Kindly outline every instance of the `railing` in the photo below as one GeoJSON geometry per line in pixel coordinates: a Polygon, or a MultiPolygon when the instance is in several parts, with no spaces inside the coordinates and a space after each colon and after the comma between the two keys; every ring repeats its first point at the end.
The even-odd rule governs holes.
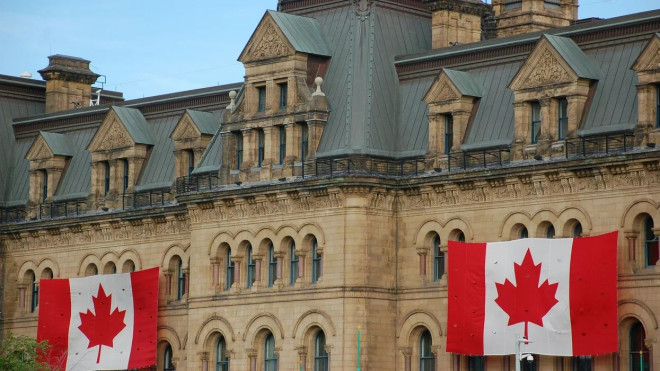
{"type": "Polygon", "coordinates": [[[565,155],[567,159],[572,157],[583,156],[598,154],[604,154],[625,152],[633,149],[634,143],[634,134],[631,132],[616,132],[611,133],[587,136],[583,136],[576,138],[567,139],[565,142],[565,155]]]}
{"type": "Polygon", "coordinates": [[[303,166],[302,171],[302,177],[338,176],[355,175],[362,175],[384,177],[401,177],[416,176],[424,172],[425,166],[424,158],[420,157],[400,159],[393,159],[376,157],[360,156],[345,156],[347,157],[327,158],[320,158],[313,161],[306,162],[303,166]]]}
{"type": "Polygon", "coordinates": [[[49,218],[64,217],[78,215],[87,211],[87,204],[86,200],[73,200],[69,201],[39,204],[38,219],[49,218]]]}
{"type": "Polygon", "coordinates": [[[161,206],[165,204],[167,200],[165,195],[170,195],[171,191],[168,189],[161,190],[155,190],[133,193],[121,194],[122,202],[122,209],[124,210],[145,207],[161,206]]]}
{"type": "Polygon", "coordinates": [[[465,170],[472,168],[486,168],[490,166],[501,166],[506,163],[510,162],[510,149],[507,145],[503,147],[495,147],[476,150],[464,151],[460,153],[449,154],[447,161],[447,169],[449,172],[460,169],[465,170]]]}
{"type": "Polygon", "coordinates": [[[199,191],[210,190],[219,186],[219,178],[217,173],[207,173],[196,175],[188,176],[177,178],[176,183],[176,190],[177,194],[199,191]]]}
{"type": "Polygon", "coordinates": [[[24,221],[27,217],[26,208],[24,206],[20,207],[0,208],[0,223],[8,223],[13,222],[24,221]]]}

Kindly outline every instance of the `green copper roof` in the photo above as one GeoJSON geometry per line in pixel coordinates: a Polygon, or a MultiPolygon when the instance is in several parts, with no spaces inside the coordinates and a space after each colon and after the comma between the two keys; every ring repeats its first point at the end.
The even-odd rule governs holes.
{"type": "Polygon", "coordinates": [[[594,63],[580,48],[572,39],[565,37],[544,34],[543,37],[551,43],[551,44],[579,77],[588,79],[597,80],[601,78],[601,73],[594,63]]]}
{"type": "Polygon", "coordinates": [[[59,156],[65,156],[70,157],[74,155],[74,149],[72,143],[66,135],[62,134],[39,131],[40,134],[44,139],[54,155],[59,156]]]}
{"type": "Polygon", "coordinates": [[[220,125],[220,116],[216,114],[188,109],[186,111],[202,134],[209,135],[215,134],[218,129],[220,125]]]}
{"type": "Polygon", "coordinates": [[[271,16],[296,51],[304,53],[325,56],[331,56],[330,50],[317,20],[313,18],[272,11],[266,13],[271,16]]]}
{"type": "Polygon", "coordinates": [[[481,85],[477,82],[469,72],[465,72],[456,70],[448,69],[443,69],[445,73],[448,77],[464,96],[481,97],[483,94],[483,89],[481,85]]]}
{"type": "Polygon", "coordinates": [[[138,109],[114,106],[112,108],[120,119],[136,144],[143,144],[152,145],[154,144],[148,127],[147,121],[138,109]]]}

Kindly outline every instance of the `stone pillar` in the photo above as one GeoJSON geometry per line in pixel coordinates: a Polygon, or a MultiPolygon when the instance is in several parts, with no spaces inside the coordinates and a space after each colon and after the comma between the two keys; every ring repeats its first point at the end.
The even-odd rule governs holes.
{"type": "Polygon", "coordinates": [[[280,251],[275,251],[274,254],[275,257],[277,262],[276,274],[276,278],[274,282],[273,287],[277,287],[279,288],[285,285],[282,278],[283,274],[283,266],[284,262],[283,261],[285,254],[284,252],[280,251]]]}
{"type": "Polygon", "coordinates": [[[170,295],[171,297],[172,289],[172,283],[171,281],[173,272],[170,270],[166,270],[164,273],[166,284],[166,296],[167,296],[169,300],[170,295]]]}
{"type": "Polygon", "coordinates": [[[279,148],[278,144],[279,134],[279,127],[275,126],[269,126],[263,128],[264,134],[264,159],[261,168],[260,179],[272,179],[271,173],[272,165],[278,163],[279,148]]]}
{"type": "Polygon", "coordinates": [[[431,347],[431,351],[434,356],[434,370],[432,371],[437,371],[439,370],[440,358],[441,353],[440,351],[440,347],[439,345],[435,345],[431,347]]]}
{"type": "Polygon", "coordinates": [[[296,140],[296,124],[292,122],[288,122],[284,124],[285,128],[286,146],[286,152],[283,165],[282,172],[282,176],[286,177],[293,176],[293,166],[296,159],[300,144],[298,140],[296,140]]]}
{"type": "Polygon", "coordinates": [[[443,153],[440,143],[443,143],[441,132],[441,128],[443,128],[444,122],[444,115],[440,114],[428,114],[429,134],[429,139],[428,148],[426,156],[427,166],[429,168],[437,167],[438,166],[435,162],[435,160],[438,155],[443,153]]]}
{"type": "Polygon", "coordinates": [[[577,95],[567,97],[568,107],[568,132],[564,134],[567,137],[576,137],[577,130],[578,130],[587,99],[587,96],[577,95]]]}
{"type": "Polygon", "coordinates": [[[210,260],[213,270],[212,277],[213,287],[217,287],[219,284],[220,267],[222,263],[222,259],[217,257],[212,257],[210,260]]]}
{"type": "MultiPolygon", "coordinates": [[[[453,136],[452,151],[459,151],[460,147],[463,142],[465,134],[467,133],[467,129],[471,114],[471,111],[458,111],[452,112],[453,120],[453,136]]],[[[468,97],[469,101],[473,99],[472,97],[468,97]]],[[[443,126],[443,135],[444,133],[444,124],[443,126]]],[[[443,140],[444,143],[444,137],[443,140]]]]}
{"type": "Polygon", "coordinates": [[[420,275],[426,277],[427,273],[427,268],[426,270],[427,262],[426,264],[427,257],[429,250],[429,248],[425,247],[420,247],[416,248],[417,253],[419,256],[419,269],[420,275]]]}
{"type": "Polygon", "coordinates": [[[634,272],[636,267],[636,240],[638,236],[638,233],[633,231],[624,231],[624,235],[627,241],[627,261],[628,265],[634,272]]]}
{"type": "Polygon", "coordinates": [[[448,270],[448,245],[441,245],[440,247],[440,251],[442,252],[444,257],[443,262],[444,273],[440,279],[441,283],[446,284],[447,284],[448,270]]]}
{"type": "Polygon", "coordinates": [[[21,284],[17,285],[19,292],[19,312],[25,312],[27,308],[26,303],[27,297],[26,293],[27,287],[28,285],[24,284],[21,284]]]}
{"type": "Polygon", "coordinates": [[[236,292],[240,291],[240,283],[241,285],[240,279],[241,273],[242,257],[237,256],[232,258],[232,260],[234,263],[234,282],[231,287],[230,290],[232,292],[236,292]]]}
{"type": "Polygon", "coordinates": [[[261,279],[262,275],[261,273],[262,267],[263,255],[257,254],[253,255],[252,256],[252,257],[255,262],[255,281],[253,285],[253,287],[260,287],[261,285],[261,279]]]}
{"type": "Polygon", "coordinates": [[[249,370],[252,371],[257,371],[257,350],[252,348],[248,349],[247,348],[247,353],[249,360],[249,370]]]}
{"type": "Polygon", "coordinates": [[[460,355],[458,354],[452,354],[452,361],[453,371],[460,371],[460,355]]]}
{"type": "Polygon", "coordinates": [[[514,135],[515,139],[512,148],[512,155],[511,153],[512,160],[520,160],[524,159],[524,148],[531,143],[531,104],[528,102],[513,102],[514,112],[514,135]]]}
{"type": "Polygon", "coordinates": [[[407,371],[411,371],[411,364],[412,348],[410,347],[405,347],[400,349],[404,357],[404,370],[407,371]]]}
{"type": "Polygon", "coordinates": [[[307,369],[306,359],[307,355],[307,347],[303,346],[299,347],[297,347],[297,349],[299,357],[299,365],[303,367],[299,368],[303,370],[301,371],[306,371],[307,369]]]}
{"type": "Polygon", "coordinates": [[[330,370],[332,369],[331,364],[331,355],[333,347],[332,345],[327,345],[326,343],[325,350],[328,355],[327,362],[328,370],[330,370]]]}
{"type": "Polygon", "coordinates": [[[189,297],[189,289],[190,273],[190,269],[188,268],[183,268],[182,270],[184,278],[184,290],[185,290],[183,294],[185,295],[186,293],[189,297]]]}
{"type": "Polygon", "coordinates": [[[653,371],[654,369],[653,363],[654,365],[653,346],[656,340],[653,338],[647,338],[643,340],[645,345],[648,348],[649,352],[649,371],[653,371]]]}
{"type": "Polygon", "coordinates": [[[299,264],[298,268],[299,272],[298,278],[303,278],[305,275],[306,252],[302,251],[300,251],[297,255],[299,258],[299,264]]]}
{"type": "Polygon", "coordinates": [[[201,362],[202,366],[202,371],[208,371],[209,367],[209,352],[199,352],[198,354],[200,357],[201,362]]]}
{"type": "Polygon", "coordinates": [[[249,128],[241,130],[243,138],[243,161],[241,165],[241,170],[249,171],[252,167],[256,166],[256,154],[257,150],[256,135],[256,130],[249,128]]]}

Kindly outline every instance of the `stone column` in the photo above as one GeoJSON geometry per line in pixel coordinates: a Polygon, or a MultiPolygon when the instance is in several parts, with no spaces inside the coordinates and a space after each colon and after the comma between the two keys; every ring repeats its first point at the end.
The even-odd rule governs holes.
{"type": "Polygon", "coordinates": [[[283,259],[285,255],[285,253],[281,251],[275,251],[274,254],[275,257],[277,262],[276,274],[276,278],[273,285],[275,287],[282,287],[284,284],[282,277],[283,275],[283,263],[284,265],[283,259]]]}
{"type": "Polygon", "coordinates": [[[299,363],[302,367],[302,371],[306,371],[307,369],[306,359],[307,355],[307,347],[303,346],[301,346],[296,348],[299,356],[299,363]]]}
{"type": "Polygon", "coordinates": [[[431,347],[431,351],[434,356],[434,370],[432,371],[436,371],[439,369],[440,357],[441,354],[439,345],[435,345],[431,347]]]}
{"type": "Polygon", "coordinates": [[[183,294],[186,295],[190,296],[189,294],[189,290],[190,272],[190,268],[183,268],[182,271],[184,278],[184,290],[185,290],[183,294]]]}
{"type": "Polygon", "coordinates": [[[27,284],[20,284],[18,285],[17,285],[19,292],[19,312],[25,312],[27,308],[26,303],[27,296],[26,298],[26,296],[27,284]]]}
{"type": "Polygon", "coordinates": [[[448,270],[448,245],[442,245],[439,247],[441,252],[442,252],[444,257],[443,261],[443,265],[444,273],[440,279],[441,283],[446,284],[447,284],[448,270]]]}
{"type": "Polygon", "coordinates": [[[253,285],[253,287],[259,287],[261,286],[261,282],[262,272],[261,274],[262,267],[263,255],[257,254],[253,255],[252,256],[252,257],[255,262],[255,281],[253,285]]]}
{"type": "Polygon", "coordinates": [[[580,123],[587,99],[587,96],[577,95],[567,97],[568,107],[568,131],[569,132],[565,133],[566,137],[575,137],[580,123]]]}
{"type": "Polygon", "coordinates": [[[172,291],[172,284],[171,280],[173,272],[170,270],[166,270],[164,273],[166,284],[166,295],[168,298],[168,300],[171,295],[172,291]]]}
{"type": "Polygon", "coordinates": [[[298,278],[303,278],[305,275],[306,251],[300,251],[296,253],[299,258],[299,264],[298,268],[299,272],[298,278]]]}
{"type": "Polygon", "coordinates": [[[250,128],[246,129],[241,130],[243,138],[243,161],[241,165],[241,170],[249,171],[252,167],[256,166],[256,154],[257,150],[256,139],[256,130],[250,128]]]}
{"type": "Polygon", "coordinates": [[[440,143],[443,143],[441,136],[441,132],[444,132],[444,130],[440,131],[444,124],[444,115],[440,114],[428,114],[428,120],[429,130],[428,149],[426,154],[427,168],[439,167],[435,162],[438,155],[443,153],[441,148],[440,143]]]}
{"type": "Polygon", "coordinates": [[[624,231],[624,235],[627,241],[627,264],[629,269],[634,273],[637,267],[636,264],[636,240],[638,236],[638,233],[633,231],[624,231]]]}
{"type": "Polygon", "coordinates": [[[278,147],[279,131],[279,127],[275,126],[269,126],[263,128],[264,134],[264,159],[261,168],[260,179],[272,179],[272,174],[271,172],[273,164],[278,164],[279,145],[278,147]]]}
{"type": "Polygon", "coordinates": [[[257,357],[257,350],[252,348],[248,349],[247,350],[247,354],[249,359],[250,371],[256,371],[257,369],[257,363],[256,365],[257,357]]]}
{"type": "Polygon", "coordinates": [[[223,259],[218,257],[212,257],[210,260],[211,264],[213,268],[212,280],[214,288],[218,286],[219,284],[220,267],[221,267],[223,259]]]}
{"type": "Polygon", "coordinates": [[[234,262],[234,282],[231,287],[230,290],[232,292],[236,292],[240,291],[240,286],[241,282],[240,281],[241,273],[242,257],[236,256],[237,257],[232,257],[232,261],[234,262]]]}
{"type": "Polygon", "coordinates": [[[283,167],[282,168],[282,176],[285,177],[293,176],[293,167],[294,163],[297,158],[297,153],[299,149],[300,145],[296,135],[296,127],[295,123],[291,122],[285,122],[284,127],[285,125],[286,149],[283,167]]]}
{"type": "Polygon", "coordinates": [[[427,256],[429,251],[429,247],[418,247],[417,246],[416,251],[419,256],[419,271],[420,276],[426,277],[427,273],[426,265],[427,256]]]}
{"type": "Polygon", "coordinates": [[[330,370],[332,369],[331,364],[331,355],[333,347],[332,345],[327,345],[326,343],[325,350],[328,355],[327,362],[328,370],[330,370]]]}
{"type": "Polygon", "coordinates": [[[653,346],[656,340],[653,338],[647,338],[643,340],[645,345],[648,348],[649,352],[649,371],[653,371],[654,369],[653,363],[654,365],[653,346]]]}
{"type": "Polygon", "coordinates": [[[201,362],[202,366],[202,371],[208,371],[209,365],[209,352],[199,352],[198,354],[200,357],[201,362]]]}
{"type": "Polygon", "coordinates": [[[410,347],[405,347],[400,349],[404,357],[404,370],[407,371],[411,371],[411,364],[412,348],[410,347]]]}

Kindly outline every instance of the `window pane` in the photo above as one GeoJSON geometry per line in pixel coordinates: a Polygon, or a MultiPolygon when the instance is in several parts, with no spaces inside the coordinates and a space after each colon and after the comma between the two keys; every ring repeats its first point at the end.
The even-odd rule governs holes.
{"type": "Polygon", "coordinates": [[[445,115],[445,154],[449,154],[451,150],[453,143],[453,116],[449,115],[445,115]]]}
{"type": "Polygon", "coordinates": [[[644,340],[646,336],[643,326],[639,321],[630,328],[630,370],[635,371],[648,371],[650,366],[649,350],[646,346],[644,340]]]}
{"type": "Polygon", "coordinates": [[[288,88],[287,83],[281,83],[283,84],[279,84],[280,90],[280,105],[279,103],[280,108],[286,108],[287,106],[287,98],[288,88]]]}
{"type": "Polygon", "coordinates": [[[229,290],[234,282],[234,263],[231,259],[231,249],[227,248],[226,259],[226,284],[225,286],[226,290],[229,290]]]}
{"type": "Polygon", "coordinates": [[[532,105],[531,133],[531,143],[535,144],[537,143],[541,133],[541,108],[539,102],[533,102],[532,105]]]}
{"type": "Polygon", "coordinates": [[[434,280],[437,281],[441,279],[444,272],[444,254],[441,250],[440,245],[440,240],[438,236],[436,236],[433,241],[434,265],[434,280]]]}
{"type": "Polygon", "coordinates": [[[250,245],[247,249],[247,288],[251,288],[256,279],[255,275],[256,273],[256,263],[252,257],[252,249],[250,245]]]}
{"type": "Polygon", "coordinates": [[[266,100],[266,88],[267,87],[263,86],[257,88],[258,94],[258,112],[265,112],[266,100]]]}
{"type": "Polygon", "coordinates": [[[290,248],[290,285],[294,285],[296,281],[299,274],[299,259],[295,254],[295,243],[291,241],[290,248]]]}
{"type": "Polygon", "coordinates": [[[558,103],[558,139],[560,140],[564,139],[568,130],[568,103],[566,98],[561,98],[558,103]]]}
{"type": "Polygon", "coordinates": [[[653,233],[654,223],[652,217],[647,217],[644,223],[644,231],[646,263],[647,266],[654,266],[658,261],[660,257],[658,241],[658,237],[653,233]]]}
{"type": "Polygon", "coordinates": [[[280,126],[279,129],[280,146],[279,159],[279,164],[283,164],[286,154],[286,131],[284,126],[280,126]]]}

